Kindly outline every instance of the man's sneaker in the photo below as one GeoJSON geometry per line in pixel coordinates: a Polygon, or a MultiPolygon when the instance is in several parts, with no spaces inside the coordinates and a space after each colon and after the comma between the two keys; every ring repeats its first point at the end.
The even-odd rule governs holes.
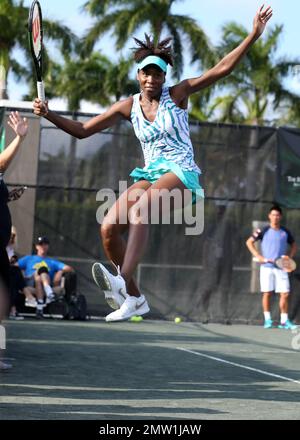
{"type": "Polygon", "coordinates": [[[294,330],[298,328],[298,326],[294,324],[289,320],[288,320],[284,323],[280,323],[282,324],[278,325],[278,328],[283,329],[285,329],[294,330]]]}
{"type": "Polygon", "coordinates": [[[28,307],[36,308],[37,307],[37,303],[36,299],[32,298],[33,299],[26,299],[25,302],[25,306],[28,307]]]}
{"type": "Polygon", "coordinates": [[[264,328],[267,329],[273,328],[273,321],[270,319],[266,319],[268,320],[265,320],[264,324],[264,328]]]}
{"type": "Polygon", "coordinates": [[[44,318],[43,311],[44,310],[37,309],[36,312],[36,318],[38,319],[42,319],[44,318]]]}
{"type": "Polygon", "coordinates": [[[12,368],[12,365],[4,362],[2,361],[0,361],[0,371],[4,371],[8,370],[12,368]]]}
{"type": "Polygon", "coordinates": [[[119,309],[124,302],[128,297],[125,281],[121,275],[119,267],[117,267],[118,274],[115,276],[110,273],[101,263],[94,263],[92,270],[92,274],[95,282],[103,291],[107,302],[112,309],[119,309]]]}
{"type": "Polygon", "coordinates": [[[55,301],[56,299],[56,297],[54,293],[51,294],[46,296],[46,305],[47,305],[55,301]]]}
{"type": "Polygon", "coordinates": [[[141,297],[128,296],[127,298],[119,309],[113,312],[106,316],[106,322],[120,321],[127,320],[133,316],[140,316],[145,314],[149,312],[149,307],[146,299],[144,295],[139,296],[141,297]]]}

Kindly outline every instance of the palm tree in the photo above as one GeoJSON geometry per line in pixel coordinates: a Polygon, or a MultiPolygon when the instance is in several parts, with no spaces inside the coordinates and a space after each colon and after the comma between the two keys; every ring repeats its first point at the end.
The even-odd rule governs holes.
{"type": "Polygon", "coordinates": [[[45,85],[47,92],[47,97],[51,99],[55,97],[65,98],[67,101],[67,109],[71,112],[77,112],[80,108],[80,103],[82,99],[105,106],[111,102],[104,86],[108,69],[111,63],[106,57],[98,53],[93,53],[87,58],[83,58],[79,55],[65,55],[63,65],[52,62],[45,79],[45,85]]]}
{"type": "Polygon", "coordinates": [[[113,29],[116,40],[116,46],[117,50],[121,50],[137,31],[143,26],[148,25],[151,33],[156,43],[161,37],[163,32],[168,32],[173,40],[174,60],[173,77],[179,78],[183,70],[183,54],[186,50],[187,41],[193,62],[200,60],[205,65],[211,65],[215,60],[214,53],[207,37],[204,32],[194,19],[185,15],[180,15],[172,13],[172,6],[180,0],[104,0],[100,2],[97,0],[88,0],[83,7],[97,20],[86,35],[86,41],[89,47],[93,47],[103,34],[113,29]]]}
{"type": "MultiPolygon", "coordinates": [[[[73,118],[77,120],[77,113],[80,108],[80,102],[83,99],[105,106],[110,103],[110,97],[106,92],[104,85],[106,79],[107,71],[111,64],[107,58],[98,53],[93,53],[87,58],[81,57],[81,47],[77,45],[77,55],[72,54],[64,56],[64,64],[62,65],[51,61],[48,72],[45,78],[45,87],[48,99],[56,97],[65,98],[67,101],[67,107],[68,111],[73,112],[73,118]]],[[[66,183],[67,187],[74,186],[74,182],[78,165],[76,157],[77,143],[77,139],[71,135],[69,147],[66,175],[66,183]]],[[[65,194],[65,201],[71,201],[72,195],[71,191],[65,194]]]]}
{"type": "MultiPolygon", "coordinates": [[[[27,60],[31,60],[28,44],[27,27],[27,23],[29,12],[29,8],[24,6],[24,0],[1,0],[0,5],[0,69],[2,73],[2,87],[0,91],[0,100],[7,96],[7,80],[10,70],[20,77],[25,76],[30,74],[30,79],[34,77],[31,61],[28,61],[26,68],[17,61],[12,58],[12,52],[14,48],[20,48],[24,54],[27,60]]],[[[44,33],[47,38],[59,42],[60,49],[64,52],[71,50],[72,43],[75,39],[74,34],[65,26],[55,22],[43,19],[44,29],[44,33]]]]}
{"type": "Polygon", "coordinates": [[[83,57],[82,47],[77,46],[77,50],[78,55],[69,55],[65,56],[63,65],[50,61],[48,72],[45,78],[45,83],[47,94],[47,98],[51,99],[55,97],[66,98],[68,103],[67,107],[69,112],[77,112],[80,108],[80,101],[84,99],[91,102],[105,106],[109,105],[118,100],[122,97],[126,97],[139,91],[136,81],[129,79],[129,73],[132,65],[132,61],[127,61],[121,58],[118,63],[114,64],[105,56],[97,52],[92,53],[87,59],[83,57]]]}
{"type": "Polygon", "coordinates": [[[200,93],[196,93],[190,96],[190,105],[189,116],[193,119],[202,122],[207,122],[213,118],[214,108],[212,104],[212,94],[215,89],[215,86],[202,90],[200,93]]]}
{"type": "MultiPolygon", "coordinates": [[[[283,27],[277,25],[264,37],[258,40],[244,59],[229,76],[222,81],[222,84],[229,93],[224,96],[216,98],[211,108],[220,112],[219,122],[234,122],[261,125],[266,121],[266,112],[271,109],[278,110],[283,102],[295,106],[299,103],[299,97],[288,90],[284,84],[284,80],[290,75],[292,67],[300,64],[300,60],[295,60],[284,58],[276,60],[275,57],[283,27]]],[[[219,56],[222,57],[241,43],[244,38],[248,35],[248,31],[242,26],[233,23],[229,23],[223,27],[222,43],[218,49],[219,56]]]]}
{"type": "MultiPolygon", "coordinates": [[[[80,108],[80,103],[82,99],[105,106],[110,105],[113,101],[118,100],[123,96],[127,96],[138,91],[136,83],[128,78],[129,73],[132,63],[121,59],[118,64],[113,64],[107,57],[95,52],[85,58],[82,48],[79,44],[77,47],[77,55],[72,54],[64,57],[64,65],[52,62],[51,61],[48,72],[45,78],[45,86],[47,93],[47,98],[61,97],[67,99],[68,107],[68,111],[73,112],[75,120],[77,117],[76,113],[80,108]]],[[[79,165],[76,157],[77,139],[71,136],[68,157],[68,162],[66,176],[66,185],[69,187],[74,186],[76,171],[79,165]]],[[[111,163],[111,174],[118,171],[116,165],[111,163]]],[[[66,193],[66,200],[70,201],[71,193],[66,193]]],[[[121,136],[116,136],[116,144],[121,136]]]]}
{"type": "Polygon", "coordinates": [[[296,100],[291,105],[287,103],[287,105],[283,105],[281,118],[279,120],[280,125],[288,125],[299,128],[300,126],[300,99],[298,96],[298,100],[296,100]]]}
{"type": "Polygon", "coordinates": [[[131,69],[133,65],[133,60],[125,60],[122,56],[117,63],[110,63],[106,73],[106,77],[104,85],[105,87],[106,93],[116,101],[120,100],[121,97],[127,97],[131,95],[139,92],[138,81],[130,79],[129,75],[131,69]]]}

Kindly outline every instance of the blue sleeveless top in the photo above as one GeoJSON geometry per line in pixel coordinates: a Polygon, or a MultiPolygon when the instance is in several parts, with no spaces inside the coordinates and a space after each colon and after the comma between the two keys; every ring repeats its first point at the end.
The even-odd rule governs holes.
{"type": "Polygon", "coordinates": [[[144,117],[140,103],[140,93],[133,96],[133,104],[131,112],[131,120],[135,133],[141,144],[144,156],[145,164],[146,168],[159,159],[176,164],[184,171],[190,171],[201,175],[201,171],[194,161],[194,152],[190,137],[188,121],[188,111],[177,107],[170,96],[169,87],[165,86],[162,90],[156,117],[152,123],[144,117]]]}

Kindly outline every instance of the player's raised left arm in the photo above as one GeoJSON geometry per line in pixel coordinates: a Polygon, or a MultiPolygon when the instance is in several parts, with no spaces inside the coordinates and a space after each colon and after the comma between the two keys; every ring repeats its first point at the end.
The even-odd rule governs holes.
{"type": "Polygon", "coordinates": [[[217,64],[212,68],[205,72],[202,76],[185,80],[172,88],[172,98],[178,103],[182,102],[190,95],[217,82],[220,79],[230,74],[255,42],[261,35],[264,31],[267,23],[272,16],[273,12],[270,6],[265,9],[263,4],[258,10],[254,18],[252,32],[245,38],[241,44],[228,54],[217,64]]]}

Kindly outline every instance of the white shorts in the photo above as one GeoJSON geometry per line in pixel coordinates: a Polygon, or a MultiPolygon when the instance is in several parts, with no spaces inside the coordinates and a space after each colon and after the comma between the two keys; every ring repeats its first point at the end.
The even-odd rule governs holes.
{"type": "Polygon", "coordinates": [[[290,285],[288,273],[280,269],[274,267],[270,267],[260,266],[260,282],[261,292],[269,292],[274,291],[278,293],[285,293],[290,291],[290,285]]]}

